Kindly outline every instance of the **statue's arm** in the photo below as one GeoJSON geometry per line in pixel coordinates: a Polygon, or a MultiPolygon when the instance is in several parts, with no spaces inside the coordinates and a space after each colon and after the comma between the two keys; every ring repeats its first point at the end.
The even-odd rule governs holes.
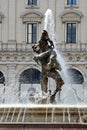
{"type": "Polygon", "coordinates": [[[48,39],[48,42],[50,42],[51,47],[54,48],[54,45],[52,40],[48,39]]]}
{"type": "Polygon", "coordinates": [[[33,51],[37,53],[41,53],[40,52],[39,44],[36,44],[32,46],[33,51]]]}

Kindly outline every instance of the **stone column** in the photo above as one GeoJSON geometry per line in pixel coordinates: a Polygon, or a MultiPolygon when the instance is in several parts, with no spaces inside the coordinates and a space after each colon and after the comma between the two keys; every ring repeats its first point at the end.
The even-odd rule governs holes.
{"type": "Polygon", "coordinates": [[[8,66],[7,64],[8,74],[8,80],[7,84],[5,88],[5,101],[3,102],[11,104],[9,103],[15,103],[16,102],[17,104],[18,100],[17,102],[18,98],[18,87],[16,85],[15,79],[16,65],[10,64],[8,66]]]}
{"type": "Polygon", "coordinates": [[[16,65],[9,65],[11,64],[7,65],[8,73],[8,84],[10,85],[11,84],[15,84],[15,77],[16,65]]]}
{"type": "Polygon", "coordinates": [[[83,84],[85,89],[87,89],[87,81],[83,81],[85,82],[83,84]]]}
{"type": "MultiPolygon", "coordinates": [[[[2,40],[2,16],[0,14],[0,50],[2,50],[1,46],[2,40]]],[[[1,9],[1,0],[0,2],[0,11],[1,9]]]]}
{"type": "Polygon", "coordinates": [[[81,43],[81,23],[78,23],[77,28],[77,34],[78,38],[77,36],[77,42],[81,43]]]}
{"type": "Polygon", "coordinates": [[[16,0],[8,0],[8,42],[12,43],[10,42],[16,42],[16,0]]]}

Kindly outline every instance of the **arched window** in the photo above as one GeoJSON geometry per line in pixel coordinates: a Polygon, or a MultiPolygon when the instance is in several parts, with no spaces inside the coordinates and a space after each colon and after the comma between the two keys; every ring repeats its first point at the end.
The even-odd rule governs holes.
{"type": "Polygon", "coordinates": [[[31,68],[29,69],[28,69],[22,72],[20,76],[19,81],[21,84],[39,84],[40,82],[41,76],[41,72],[36,69],[31,68]]]}
{"type": "Polygon", "coordinates": [[[0,70],[0,84],[5,84],[5,78],[2,72],[0,70]]]}
{"type": "Polygon", "coordinates": [[[69,79],[68,81],[69,83],[78,84],[82,84],[84,81],[83,74],[82,76],[81,72],[78,71],[78,70],[71,68],[67,70],[69,79]]]}

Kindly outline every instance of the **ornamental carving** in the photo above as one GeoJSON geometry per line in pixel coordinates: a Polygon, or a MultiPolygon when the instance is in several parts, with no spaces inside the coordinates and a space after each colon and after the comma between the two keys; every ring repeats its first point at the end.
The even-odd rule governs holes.
{"type": "Polygon", "coordinates": [[[62,22],[68,22],[66,21],[73,22],[81,22],[81,18],[83,15],[80,11],[74,10],[75,11],[71,10],[67,10],[69,11],[63,11],[60,16],[62,20],[62,22]]]}
{"type": "Polygon", "coordinates": [[[21,16],[21,17],[23,21],[23,23],[29,22],[33,21],[32,22],[34,21],[37,22],[41,22],[42,18],[43,18],[43,14],[41,12],[37,11],[31,11],[33,12],[29,11],[28,12],[24,12],[21,16]]]}

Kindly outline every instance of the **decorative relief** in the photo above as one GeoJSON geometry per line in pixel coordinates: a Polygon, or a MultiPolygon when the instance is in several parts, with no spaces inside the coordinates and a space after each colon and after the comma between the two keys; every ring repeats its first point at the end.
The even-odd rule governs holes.
{"type": "Polygon", "coordinates": [[[23,23],[29,22],[33,21],[32,22],[34,21],[35,22],[41,22],[42,18],[43,18],[43,14],[41,12],[37,11],[27,11],[29,12],[24,12],[21,16],[21,17],[23,21],[23,23]]]}
{"type": "Polygon", "coordinates": [[[66,21],[73,22],[81,22],[81,18],[83,15],[80,11],[74,10],[69,10],[67,11],[63,11],[60,16],[62,20],[62,22],[68,22],[66,21]]]}
{"type": "Polygon", "coordinates": [[[14,58],[15,62],[17,59],[16,55],[14,58]]]}
{"type": "Polygon", "coordinates": [[[80,53],[82,52],[77,53],[73,52],[75,53],[71,52],[73,53],[66,53],[66,56],[64,52],[63,56],[66,60],[68,62],[72,61],[73,62],[80,62],[82,64],[86,64],[87,62],[87,58],[86,54],[80,53]]]}
{"type": "Polygon", "coordinates": [[[69,57],[69,60],[72,61],[73,59],[73,57],[69,57]]]}
{"type": "Polygon", "coordinates": [[[40,7],[36,5],[26,5],[26,7],[24,8],[29,9],[39,9],[40,7]]]}
{"type": "Polygon", "coordinates": [[[77,61],[80,61],[81,57],[78,56],[77,59],[77,61]]]}
{"type": "Polygon", "coordinates": [[[25,60],[25,57],[23,55],[22,60],[25,60]]]}

